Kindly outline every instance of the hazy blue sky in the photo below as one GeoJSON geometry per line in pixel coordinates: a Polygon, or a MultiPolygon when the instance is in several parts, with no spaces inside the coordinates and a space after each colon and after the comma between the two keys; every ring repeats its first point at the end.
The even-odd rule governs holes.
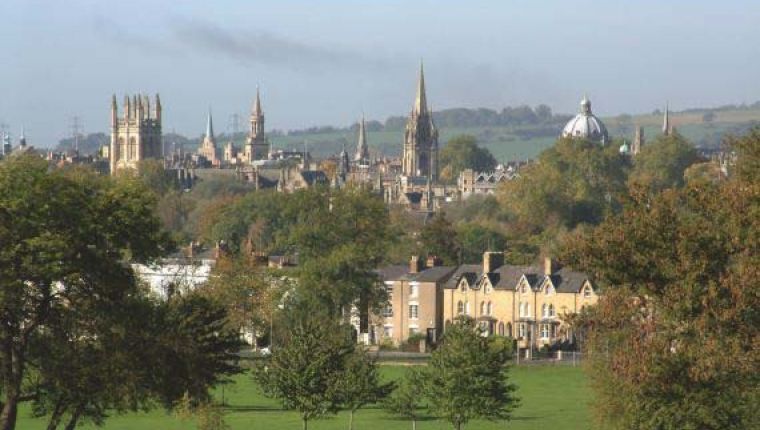
{"type": "Polygon", "coordinates": [[[653,111],[668,99],[675,109],[760,100],[760,1],[582,1],[540,1],[286,0],[268,1],[48,0],[0,0],[0,118],[16,136],[23,124],[32,143],[43,147],[66,134],[71,116],[81,116],[87,132],[108,130],[110,96],[140,91],[161,94],[165,115],[164,128],[195,136],[203,132],[207,107],[213,108],[217,132],[226,131],[231,113],[248,114],[257,83],[261,85],[268,128],[293,128],[323,124],[346,125],[365,112],[368,118],[383,119],[392,114],[405,114],[411,107],[419,59],[424,57],[429,99],[434,108],[548,104],[557,111],[574,112],[584,91],[589,94],[599,115],[653,111]]]}

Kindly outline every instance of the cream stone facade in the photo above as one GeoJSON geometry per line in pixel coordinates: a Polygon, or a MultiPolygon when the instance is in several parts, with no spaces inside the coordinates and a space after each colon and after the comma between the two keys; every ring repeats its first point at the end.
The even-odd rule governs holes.
{"type": "Polygon", "coordinates": [[[560,343],[574,343],[573,333],[563,320],[563,316],[579,312],[583,307],[595,304],[598,300],[598,292],[585,274],[558,267],[551,259],[547,259],[543,267],[504,265],[502,253],[485,253],[483,265],[464,265],[459,267],[446,284],[443,291],[443,310],[444,328],[461,315],[467,315],[478,321],[488,334],[512,337],[516,339],[519,348],[550,346],[560,343]]]}
{"type": "Polygon", "coordinates": [[[161,121],[162,110],[159,96],[155,95],[155,103],[152,112],[149,97],[141,95],[134,95],[130,101],[129,96],[125,96],[123,117],[119,117],[116,96],[113,95],[111,105],[111,139],[109,152],[110,170],[113,175],[118,169],[129,168],[136,168],[140,161],[148,159],[163,159],[163,151],[161,121]]]}

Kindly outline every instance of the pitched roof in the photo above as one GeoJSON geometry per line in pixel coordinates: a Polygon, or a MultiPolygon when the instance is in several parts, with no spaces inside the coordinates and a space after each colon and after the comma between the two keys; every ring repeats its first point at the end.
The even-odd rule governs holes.
{"type": "Polygon", "coordinates": [[[300,172],[301,174],[305,182],[306,182],[310,185],[314,185],[316,183],[329,183],[327,176],[324,171],[316,170],[305,170],[300,172]]]}
{"type": "Polygon", "coordinates": [[[452,275],[444,286],[444,288],[451,289],[456,289],[460,279],[464,277],[472,287],[480,276],[482,272],[482,265],[476,264],[467,264],[465,265],[460,265],[452,275]]]}
{"type": "Polygon", "coordinates": [[[377,272],[380,277],[383,281],[393,281],[398,280],[402,278],[408,273],[409,267],[408,265],[393,265],[389,266],[386,266],[378,269],[377,272]]]}
{"type": "Polygon", "coordinates": [[[567,268],[563,268],[553,273],[550,277],[552,282],[557,292],[578,292],[586,281],[588,280],[588,276],[580,272],[573,271],[567,268]]]}
{"type": "Polygon", "coordinates": [[[514,290],[523,275],[525,275],[532,289],[535,288],[539,280],[539,275],[541,271],[541,268],[534,266],[526,266],[502,265],[494,271],[499,274],[500,283],[496,284],[492,284],[496,290],[497,289],[514,290]]]}
{"type": "Polygon", "coordinates": [[[425,282],[440,282],[448,280],[450,275],[455,271],[456,267],[450,266],[434,266],[436,267],[431,267],[414,274],[408,274],[407,277],[410,281],[425,282]]]}

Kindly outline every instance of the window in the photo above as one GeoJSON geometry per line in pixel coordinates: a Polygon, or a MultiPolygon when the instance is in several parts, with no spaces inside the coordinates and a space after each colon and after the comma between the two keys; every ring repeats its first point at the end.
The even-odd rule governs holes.
{"type": "Polygon", "coordinates": [[[526,324],[522,323],[521,322],[518,326],[518,335],[520,338],[524,338],[528,336],[527,335],[526,324]]]}
{"type": "Polygon", "coordinates": [[[531,315],[531,307],[529,303],[526,303],[526,312],[525,316],[530,317],[531,315]]]}
{"type": "Polygon", "coordinates": [[[540,327],[540,337],[543,339],[548,339],[550,334],[550,324],[541,324],[540,327]]]}
{"type": "Polygon", "coordinates": [[[481,302],[480,307],[480,315],[485,315],[486,310],[485,306],[485,302],[481,302]]]}
{"type": "Polygon", "coordinates": [[[587,287],[584,288],[583,292],[583,296],[586,297],[590,297],[592,292],[591,288],[587,286],[587,287]]]}
{"type": "Polygon", "coordinates": [[[551,295],[554,293],[554,289],[551,285],[547,285],[547,286],[544,291],[545,295],[551,295]]]}
{"type": "Polygon", "coordinates": [[[386,326],[385,328],[384,326],[383,336],[387,338],[391,338],[393,335],[393,331],[392,327],[386,326]]]}
{"type": "Polygon", "coordinates": [[[410,291],[409,293],[410,297],[417,297],[418,295],[418,286],[416,285],[410,285],[410,291]]]}
{"type": "Polygon", "coordinates": [[[463,292],[467,291],[466,290],[466,281],[463,279],[460,283],[460,290],[463,292]]]}
{"type": "Polygon", "coordinates": [[[419,333],[419,329],[416,327],[410,327],[409,332],[409,336],[413,336],[419,333]]]}
{"type": "Polygon", "coordinates": [[[465,313],[466,315],[470,315],[470,303],[468,302],[466,303],[465,304],[465,313]]]}
{"type": "Polygon", "coordinates": [[[512,329],[512,325],[511,323],[507,323],[507,327],[506,328],[507,332],[507,336],[512,337],[513,335],[512,329]]]}
{"type": "Polygon", "coordinates": [[[500,336],[504,336],[505,334],[505,327],[503,322],[500,322],[498,326],[498,333],[500,336]]]}
{"type": "Polygon", "coordinates": [[[393,315],[393,308],[391,304],[389,302],[384,308],[382,314],[385,317],[392,317],[393,315]]]}
{"type": "Polygon", "coordinates": [[[464,313],[464,305],[462,301],[459,301],[457,305],[457,314],[460,315],[464,313]]]}
{"type": "Polygon", "coordinates": [[[523,283],[520,288],[520,292],[523,294],[525,294],[527,292],[527,288],[525,284],[526,283],[523,283]]]}
{"type": "Polygon", "coordinates": [[[418,317],[418,305],[409,305],[409,317],[412,319],[417,319],[418,317]]]}
{"type": "Polygon", "coordinates": [[[554,317],[556,316],[555,309],[553,305],[554,304],[550,304],[548,308],[548,316],[550,317],[554,317]]]}
{"type": "Polygon", "coordinates": [[[547,304],[543,304],[542,307],[542,317],[546,318],[547,317],[549,316],[548,307],[548,305],[547,304]]]}
{"type": "Polygon", "coordinates": [[[490,316],[491,314],[492,316],[492,303],[489,301],[486,308],[486,314],[490,316]]]}

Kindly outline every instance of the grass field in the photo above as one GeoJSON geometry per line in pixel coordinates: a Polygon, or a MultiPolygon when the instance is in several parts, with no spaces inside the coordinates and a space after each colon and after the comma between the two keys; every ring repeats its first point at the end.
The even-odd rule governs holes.
{"type": "MultiPolygon", "coordinates": [[[[468,429],[497,429],[531,430],[536,429],[579,430],[590,428],[589,406],[591,395],[581,369],[568,366],[520,366],[512,369],[513,380],[518,386],[518,394],[522,403],[511,422],[471,422],[468,429]]],[[[271,430],[300,429],[300,422],[296,413],[281,410],[277,403],[262,396],[248,375],[239,375],[234,385],[225,387],[224,394],[227,405],[225,419],[233,430],[253,430],[260,429],[271,430]]],[[[174,430],[195,428],[194,422],[181,420],[161,410],[148,413],[122,415],[108,419],[105,428],[111,430],[174,430]]],[[[409,422],[390,416],[376,407],[372,406],[358,412],[355,418],[355,429],[360,430],[405,430],[411,428],[409,422]]],[[[316,430],[347,429],[347,414],[340,415],[311,422],[309,428],[316,430]]],[[[29,409],[21,410],[17,430],[40,430],[45,428],[46,421],[29,417],[29,409]]],[[[445,423],[426,417],[418,423],[418,430],[434,430],[451,428],[445,423]]],[[[394,379],[400,377],[407,368],[395,366],[382,366],[383,377],[394,379]]],[[[85,429],[94,429],[90,424],[78,428],[85,429]]],[[[222,393],[218,391],[214,394],[220,401],[222,393]]]]}

